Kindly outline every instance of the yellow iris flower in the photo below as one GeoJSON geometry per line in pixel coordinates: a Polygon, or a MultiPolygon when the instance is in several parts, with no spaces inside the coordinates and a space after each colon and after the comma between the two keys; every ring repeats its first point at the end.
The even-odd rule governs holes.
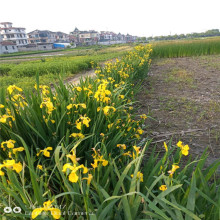
{"type": "Polygon", "coordinates": [[[174,173],[179,167],[178,165],[173,164],[172,167],[173,168],[169,171],[167,172],[171,175],[169,176],[172,177],[174,173]]]}
{"type": "Polygon", "coordinates": [[[62,172],[64,172],[64,173],[68,170],[66,169],[70,169],[71,171],[71,172],[69,176],[69,181],[72,182],[76,183],[78,181],[79,177],[76,172],[80,169],[82,168],[83,170],[83,174],[86,174],[88,172],[88,168],[83,165],[84,164],[77,166],[76,164],[72,165],[69,163],[65,163],[67,164],[64,164],[62,172]]]}
{"type": "Polygon", "coordinates": [[[10,169],[14,170],[18,173],[20,173],[22,171],[22,167],[23,168],[21,163],[20,162],[16,163],[15,160],[7,160],[3,161],[3,164],[0,164],[0,176],[3,176],[4,174],[4,173],[1,169],[4,167],[8,169],[10,169]]]}
{"type": "Polygon", "coordinates": [[[179,148],[180,146],[181,152],[184,156],[187,156],[189,153],[189,149],[190,149],[188,145],[183,145],[183,143],[184,142],[180,141],[176,144],[179,148]]]}
{"type": "Polygon", "coordinates": [[[69,110],[74,107],[75,107],[77,110],[79,106],[80,106],[85,109],[86,109],[86,104],[82,103],[78,104],[69,104],[67,107],[68,111],[69,110]]]}
{"type": "Polygon", "coordinates": [[[32,219],[34,219],[39,215],[40,215],[42,211],[50,211],[52,216],[53,216],[54,219],[60,219],[61,215],[61,213],[60,209],[56,208],[52,208],[51,205],[54,202],[52,201],[49,200],[49,201],[43,203],[43,207],[41,208],[37,208],[32,211],[32,216],[31,214],[32,219]]]}
{"type": "Polygon", "coordinates": [[[94,169],[98,167],[98,162],[101,162],[102,166],[107,166],[108,165],[108,161],[102,158],[104,157],[102,156],[93,148],[93,150],[95,154],[92,155],[94,159],[94,163],[92,164],[91,162],[91,164],[94,169]]]}
{"type": "Polygon", "coordinates": [[[74,137],[74,138],[78,137],[82,139],[85,137],[82,133],[73,133],[68,137],[74,137]]]}
{"type": "Polygon", "coordinates": [[[85,127],[89,127],[89,123],[91,120],[91,119],[87,117],[84,115],[85,116],[81,116],[79,117],[81,118],[77,119],[76,124],[76,128],[79,130],[83,129],[82,128],[83,123],[85,125],[87,126],[85,127]]]}
{"type": "Polygon", "coordinates": [[[117,144],[117,147],[122,148],[124,151],[126,149],[126,145],[124,144],[117,144]]]}
{"type": "Polygon", "coordinates": [[[41,165],[37,165],[37,167],[38,169],[43,170],[43,166],[41,165]]]}
{"type": "Polygon", "coordinates": [[[167,190],[167,186],[166,185],[162,185],[158,188],[162,191],[163,191],[167,190]]]}
{"type": "Polygon", "coordinates": [[[1,148],[5,149],[3,148],[5,148],[4,145],[8,146],[6,147],[10,149],[10,148],[14,148],[14,143],[15,145],[16,141],[10,139],[10,140],[2,142],[1,144],[1,148]]]}
{"type": "Polygon", "coordinates": [[[14,90],[18,90],[20,92],[24,91],[20,88],[14,85],[10,85],[7,89],[8,93],[9,91],[10,96],[14,90]]]}
{"type": "Polygon", "coordinates": [[[53,148],[52,147],[48,147],[43,150],[40,150],[37,154],[38,157],[40,154],[41,153],[43,153],[44,156],[49,157],[50,157],[50,153],[49,150],[53,150],[53,148]]]}
{"type": "MultiPolygon", "coordinates": [[[[142,174],[139,170],[136,177],[136,178],[140,180],[142,183],[143,181],[143,172],[142,174]]],[[[133,178],[134,175],[132,173],[131,177],[133,178]]]]}
{"type": "Polygon", "coordinates": [[[24,147],[20,147],[12,149],[13,154],[17,154],[15,153],[20,152],[24,151],[24,147]]]}

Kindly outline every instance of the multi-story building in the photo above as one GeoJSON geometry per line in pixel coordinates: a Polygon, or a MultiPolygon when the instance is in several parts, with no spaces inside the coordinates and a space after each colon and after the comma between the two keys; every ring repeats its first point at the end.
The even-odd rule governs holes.
{"type": "Polygon", "coordinates": [[[76,27],[73,32],[70,32],[70,40],[75,43],[76,43],[76,45],[82,44],[91,45],[95,44],[100,40],[100,36],[98,32],[93,30],[85,31],[79,31],[76,27]]]}
{"type": "Polygon", "coordinates": [[[56,40],[56,32],[54,32],[47,30],[35,30],[33,31],[28,33],[28,43],[30,44],[47,43],[54,43],[56,40]]]}
{"type": "Polygon", "coordinates": [[[92,30],[88,31],[81,31],[79,35],[79,39],[81,43],[85,43],[85,44],[89,45],[97,43],[99,39],[99,35],[98,32],[94,31],[95,30],[92,30]]]}
{"type": "Polygon", "coordinates": [[[62,32],[54,32],[47,30],[35,30],[33,31],[28,33],[28,40],[29,44],[49,43],[61,42],[62,43],[67,43],[71,40],[69,40],[69,35],[62,32]]]}
{"type": "Polygon", "coordinates": [[[108,32],[104,31],[101,31],[100,38],[100,42],[111,41],[123,41],[125,40],[125,36],[121,34],[122,33],[116,34],[117,33],[106,31],[108,32]]]}
{"type": "Polygon", "coordinates": [[[17,27],[13,27],[11,22],[1,22],[0,25],[0,33],[2,36],[2,41],[9,41],[18,46],[23,46],[28,44],[27,36],[26,33],[25,28],[17,27]]]}
{"type": "Polygon", "coordinates": [[[56,42],[63,43],[69,43],[70,41],[69,35],[65,33],[61,32],[56,32],[56,42]]]}
{"type": "Polygon", "coordinates": [[[113,37],[112,32],[101,31],[100,37],[100,41],[109,41],[113,40],[113,37]]]}
{"type": "Polygon", "coordinates": [[[125,35],[120,33],[118,33],[117,38],[118,41],[125,41],[125,35]]]}
{"type": "Polygon", "coordinates": [[[133,36],[128,34],[124,36],[126,37],[125,38],[126,42],[133,42],[133,36]]]}
{"type": "Polygon", "coordinates": [[[79,37],[80,32],[78,28],[75,28],[73,32],[70,32],[70,33],[69,37],[71,42],[74,42],[77,46],[80,42],[79,37]]]}

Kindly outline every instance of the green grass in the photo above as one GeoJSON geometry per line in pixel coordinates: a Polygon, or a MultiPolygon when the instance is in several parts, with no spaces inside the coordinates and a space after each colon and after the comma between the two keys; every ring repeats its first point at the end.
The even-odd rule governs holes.
{"type": "Polygon", "coordinates": [[[214,37],[216,38],[211,38],[195,40],[187,40],[171,41],[167,41],[153,44],[153,50],[152,57],[163,58],[185,57],[196,56],[207,55],[220,54],[220,38],[218,37],[214,37]]]}
{"type": "Polygon", "coordinates": [[[73,56],[71,55],[59,57],[42,58],[39,60],[28,61],[24,61],[19,63],[8,63],[0,65],[0,86],[4,88],[10,85],[15,84],[18,86],[24,86],[24,84],[26,88],[33,88],[35,81],[35,76],[37,72],[40,77],[40,82],[44,84],[52,83],[56,82],[60,74],[64,79],[83,70],[87,70],[91,68],[91,61],[94,61],[96,63],[122,56],[130,47],[126,46],[122,47],[119,47],[112,47],[101,50],[98,52],[93,52],[89,55],[79,56],[73,56]]]}

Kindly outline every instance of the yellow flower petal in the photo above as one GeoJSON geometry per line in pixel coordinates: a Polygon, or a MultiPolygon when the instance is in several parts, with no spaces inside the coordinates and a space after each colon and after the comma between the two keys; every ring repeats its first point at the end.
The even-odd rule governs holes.
{"type": "Polygon", "coordinates": [[[104,160],[102,164],[103,166],[107,166],[108,165],[108,161],[106,160],[104,160]]]}
{"type": "Polygon", "coordinates": [[[88,172],[88,168],[84,166],[83,167],[83,174],[86,174],[88,172]]]}
{"type": "Polygon", "coordinates": [[[178,141],[178,143],[176,145],[181,148],[183,147],[183,145],[182,141],[178,141]]]}
{"type": "Polygon", "coordinates": [[[20,152],[24,151],[24,147],[17,147],[19,148],[15,148],[12,150],[14,155],[16,152],[20,152]]]}
{"type": "Polygon", "coordinates": [[[44,156],[49,157],[50,157],[50,152],[46,150],[44,150],[44,156]]]}
{"type": "Polygon", "coordinates": [[[72,169],[74,167],[72,166],[68,163],[67,162],[64,166],[63,164],[63,170],[61,171],[65,173],[67,169],[72,169]]]}
{"type": "Polygon", "coordinates": [[[166,142],[164,142],[164,146],[167,153],[168,152],[168,148],[166,142]]]}
{"type": "Polygon", "coordinates": [[[88,182],[87,182],[88,184],[89,186],[93,177],[92,174],[88,174],[88,182]]]}
{"type": "Polygon", "coordinates": [[[43,166],[41,165],[37,165],[37,167],[38,169],[43,170],[43,166]]]}
{"type": "Polygon", "coordinates": [[[75,172],[72,172],[69,176],[69,181],[72,182],[76,183],[77,182],[79,178],[75,172]]]}
{"type": "Polygon", "coordinates": [[[51,215],[52,215],[54,219],[60,219],[61,215],[61,213],[60,209],[55,208],[51,208],[49,209],[51,213],[51,215]]]}
{"type": "Polygon", "coordinates": [[[13,165],[13,170],[14,170],[18,173],[20,173],[22,170],[22,164],[20,162],[13,165]]]}
{"type": "Polygon", "coordinates": [[[14,163],[15,165],[15,160],[7,160],[3,162],[3,163],[6,168],[10,168],[13,167],[14,163]]]}
{"type": "Polygon", "coordinates": [[[43,210],[43,208],[37,208],[32,211],[32,216],[31,214],[32,219],[34,219],[39,215],[40,215],[43,210]]]}

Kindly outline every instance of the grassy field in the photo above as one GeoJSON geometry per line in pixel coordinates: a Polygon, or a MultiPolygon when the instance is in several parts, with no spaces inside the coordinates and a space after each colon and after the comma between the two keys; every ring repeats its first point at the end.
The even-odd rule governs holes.
{"type": "Polygon", "coordinates": [[[214,37],[212,38],[201,39],[187,40],[169,41],[157,42],[153,43],[153,52],[152,57],[163,58],[184,57],[196,56],[207,55],[216,54],[220,54],[220,37],[214,37]]]}
{"type": "Polygon", "coordinates": [[[62,75],[64,79],[72,75],[81,71],[86,70],[91,68],[91,62],[94,62],[96,64],[100,62],[122,56],[125,52],[132,48],[132,46],[126,46],[110,47],[103,49],[103,48],[98,51],[91,50],[87,52],[85,49],[81,50],[77,55],[71,53],[64,56],[55,56],[47,58],[43,57],[38,57],[33,60],[30,60],[30,57],[25,57],[21,62],[21,59],[10,58],[9,62],[0,65],[0,85],[4,88],[10,85],[15,83],[19,86],[23,85],[27,88],[33,88],[35,82],[35,78],[36,72],[40,77],[40,82],[43,84],[53,83],[57,81],[58,76],[62,75]]]}

